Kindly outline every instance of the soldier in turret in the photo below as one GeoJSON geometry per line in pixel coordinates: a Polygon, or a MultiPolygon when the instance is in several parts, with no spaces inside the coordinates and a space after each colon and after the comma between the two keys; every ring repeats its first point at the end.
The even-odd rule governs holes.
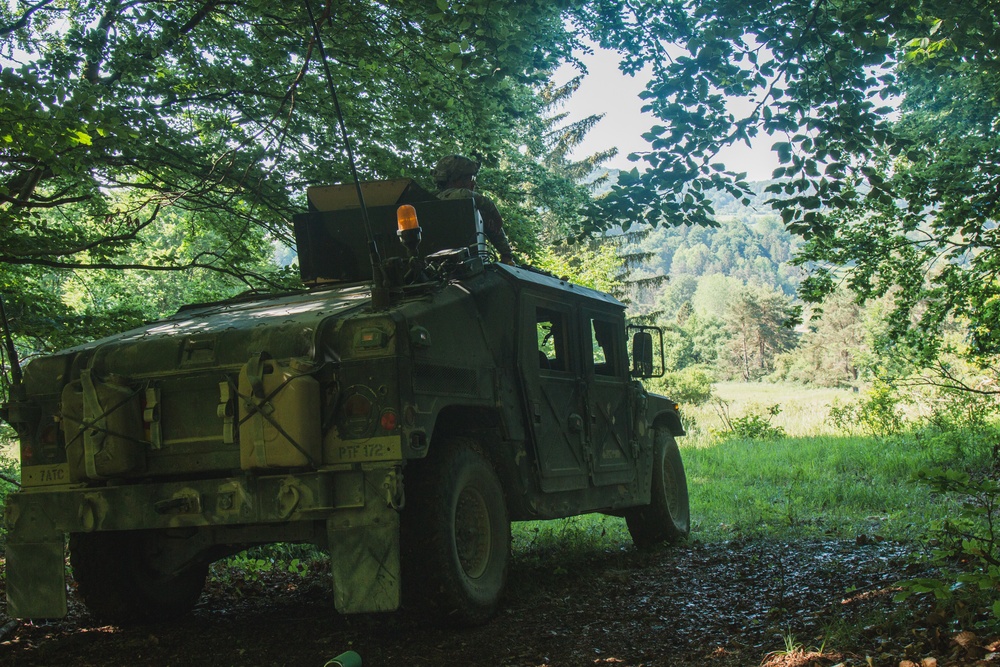
{"type": "Polygon", "coordinates": [[[475,190],[477,174],[480,168],[479,162],[460,155],[449,155],[440,159],[431,172],[432,177],[439,190],[438,199],[452,199],[473,198],[483,220],[484,230],[488,238],[499,254],[501,263],[514,264],[511,247],[504,229],[502,218],[494,202],[487,196],[475,190]]]}

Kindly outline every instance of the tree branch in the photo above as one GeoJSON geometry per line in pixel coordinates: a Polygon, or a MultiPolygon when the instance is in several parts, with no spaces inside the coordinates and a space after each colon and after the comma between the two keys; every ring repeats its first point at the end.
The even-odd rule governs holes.
{"type": "Polygon", "coordinates": [[[0,37],[4,37],[8,34],[27,27],[31,15],[51,4],[54,0],[41,0],[41,1],[29,7],[19,19],[13,23],[5,26],[0,26],[0,37]]]}
{"type": "Polygon", "coordinates": [[[282,287],[284,286],[262,274],[249,271],[240,271],[229,267],[227,258],[208,252],[202,252],[186,264],[170,265],[153,265],[134,263],[99,262],[91,263],[78,263],[44,259],[34,259],[5,255],[0,255],[0,264],[4,264],[42,266],[55,269],[88,270],[134,270],[164,272],[175,272],[196,269],[203,269],[230,276],[250,287],[255,287],[248,277],[271,287],[282,287]],[[205,256],[213,258],[226,266],[198,260],[205,256]]]}
{"type": "Polygon", "coordinates": [[[0,194],[0,203],[9,203],[20,208],[57,208],[64,205],[82,202],[91,199],[91,196],[87,196],[71,197],[44,202],[33,202],[29,200],[19,199],[13,198],[0,194]]]}
{"type": "Polygon", "coordinates": [[[925,376],[921,376],[900,380],[899,384],[903,386],[929,386],[956,391],[961,391],[986,396],[993,396],[1000,395],[1000,388],[988,389],[972,386],[957,377],[942,363],[938,362],[935,370],[940,375],[940,379],[925,376]]]}
{"type": "Polygon", "coordinates": [[[87,59],[84,64],[83,78],[87,81],[93,84],[98,82],[100,78],[100,68],[104,60],[103,53],[107,46],[108,38],[108,34],[112,26],[115,22],[115,15],[120,5],[120,2],[113,2],[107,8],[94,31],[100,33],[99,41],[96,45],[95,52],[93,60],[87,59]]]}
{"type": "Polygon", "coordinates": [[[145,221],[135,225],[128,233],[104,236],[78,246],[61,249],[45,249],[18,253],[23,257],[56,256],[69,256],[89,251],[102,245],[135,240],[141,230],[149,226],[156,218],[162,206],[160,203],[154,205],[154,209],[145,221]]]}

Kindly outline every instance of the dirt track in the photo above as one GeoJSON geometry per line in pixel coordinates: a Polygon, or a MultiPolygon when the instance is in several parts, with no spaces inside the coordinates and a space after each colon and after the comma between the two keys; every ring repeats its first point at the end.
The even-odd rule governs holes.
{"type": "Polygon", "coordinates": [[[784,637],[791,636],[805,648],[820,645],[824,631],[839,618],[858,619],[891,605],[891,584],[911,574],[904,547],[884,543],[859,545],[853,540],[787,544],[760,542],[699,545],[645,554],[629,548],[577,554],[571,558],[536,553],[519,556],[512,567],[508,594],[501,615],[484,627],[461,631],[429,626],[411,613],[342,617],[335,613],[321,572],[302,577],[285,573],[269,574],[254,582],[213,580],[193,615],[173,624],[126,629],[96,625],[72,596],[70,617],[58,622],[23,624],[0,647],[0,665],[213,665],[313,665],[318,666],[350,648],[362,655],[365,667],[433,665],[632,665],[758,665],[767,658],[768,664],[864,665],[866,652],[876,664],[897,665],[905,650],[870,624],[849,651],[827,644],[825,657],[809,659],[803,650],[790,655],[766,654],[785,649],[784,637]]]}

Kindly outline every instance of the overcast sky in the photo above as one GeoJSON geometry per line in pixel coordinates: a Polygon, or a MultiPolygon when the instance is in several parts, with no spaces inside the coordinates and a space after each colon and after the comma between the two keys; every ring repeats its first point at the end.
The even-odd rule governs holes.
{"type": "MultiPolygon", "coordinates": [[[[633,77],[624,74],[617,68],[618,59],[615,53],[595,49],[595,55],[583,57],[589,71],[580,88],[562,109],[570,114],[569,121],[578,120],[592,114],[605,113],[604,117],[591,132],[575,153],[579,157],[612,147],[619,147],[618,156],[605,164],[608,168],[629,169],[644,164],[627,161],[628,153],[648,150],[648,145],[640,136],[657,122],[652,115],[640,113],[643,102],[638,96],[647,81],[641,74],[633,77]]],[[[741,146],[728,149],[720,155],[730,169],[747,172],[749,180],[767,180],[777,166],[777,156],[769,150],[774,139],[765,136],[757,138],[752,148],[741,146]]],[[[571,67],[564,67],[558,71],[555,79],[557,84],[565,83],[577,73],[571,67]]]]}

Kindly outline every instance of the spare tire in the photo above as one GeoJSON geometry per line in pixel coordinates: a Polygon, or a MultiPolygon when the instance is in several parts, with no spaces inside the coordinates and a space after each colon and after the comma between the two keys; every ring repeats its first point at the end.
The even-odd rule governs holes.
{"type": "Polygon", "coordinates": [[[70,535],[70,562],[80,595],[91,614],[99,620],[120,625],[132,625],[175,618],[189,612],[197,602],[203,590],[208,570],[208,562],[193,562],[176,572],[162,572],[154,566],[157,549],[161,549],[165,538],[161,531],[110,531],[91,533],[75,533],[70,535]]]}

